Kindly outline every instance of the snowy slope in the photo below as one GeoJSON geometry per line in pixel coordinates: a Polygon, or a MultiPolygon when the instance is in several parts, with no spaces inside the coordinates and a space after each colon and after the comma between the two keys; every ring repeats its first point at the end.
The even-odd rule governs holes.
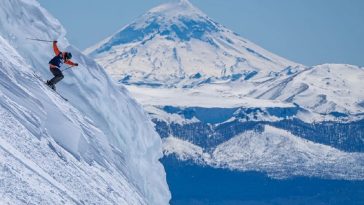
{"type": "Polygon", "coordinates": [[[165,156],[174,155],[179,159],[184,161],[191,160],[203,165],[209,165],[215,167],[220,167],[242,171],[260,171],[265,172],[275,178],[283,178],[295,176],[311,176],[325,178],[353,180],[364,180],[364,153],[347,153],[324,145],[318,144],[305,140],[286,131],[266,125],[263,132],[247,132],[239,135],[219,145],[212,150],[208,150],[193,144],[171,136],[165,139],[164,146],[165,156]]]}
{"type": "Polygon", "coordinates": [[[33,203],[38,204],[168,204],[170,197],[164,170],[158,159],[162,156],[161,141],[143,110],[129,95],[125,88],[113,84],[103,68],[68,44],[65,38],[65,31],[59,22],[55,19],[34,0],[0,1],[0,120],[1,125],[0,138],[0,165],[2,170],[0,174],[0,203],[19,204],[33,203]],[[58,39],[61,47],[71,51],[80,66],[65,73],[65,78],[57,87],[58,91],[70,100],[65,101],[47,87],[39,78],[47,79],[51,77],[47,64],[52,55],[52,49],[50,44],[25,40],[28,36],[44,39],[58,39]]]}
{"type": "Polygon", "coordinates": [[[110,195],[107,190],[113,190],[117,193],[124,189],[131,193],[139,190],[127,180],[127,176],[118,170],[113,161],[116,160],[111,146],[105,141],[106,137],[102,131],[98,129],[92,121],[51,91],[41,82],[35,78],[30,66],[24,64],[24,59],[0,37],[1,87],[0,118],[1,128],[0,132],[1,164],[1,203],[20,204],[26,202],[51,204],[74,203],[116,203],[120,201],[126,201],[129,196],[133,204],[146,203],[141,194],[110,195]],[[108,184],[114,178],[122,179],[114,184],[108,184]],[[109,167],[110,171],[103,171],[109,167]]]}
{"type": "Polygon", "coordinates": [[[95,58],[107,69],[111,76],[126,83],[174,86],[184,86],[188,86],[194,83],[199,83],[212,78],[216,80],[232,80],[262,77],[268,75],[273,71],[278,72],[289,66],[293,67],[298,65],[269,52],[243,38],[212,20],[186,0],[180,0],[161,5],[152,9],[132,23],[126,26],[112,36],[93,47],[86,50],[86,53],[95,58]]]}

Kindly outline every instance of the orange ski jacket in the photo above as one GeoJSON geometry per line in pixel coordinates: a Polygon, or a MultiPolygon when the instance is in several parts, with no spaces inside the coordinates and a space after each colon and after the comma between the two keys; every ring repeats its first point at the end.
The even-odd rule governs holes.
{"type": "Polygon", "coordinates": [[[66,60],[64,57],[66,53],[67,52],[61,52],[58,47],[56,41],[54,41],[53,44],[53,49],[56,56],[49,62],[49,64],[55,66],[60,67],[61,63],[62,63],[61,59],[62,59],[64,63],[69,65],[71,66],[75,66],[79,65],[75,63],[70,60],[66,60]],[[60,55],[61,54],[63,55],[60,55]]]}

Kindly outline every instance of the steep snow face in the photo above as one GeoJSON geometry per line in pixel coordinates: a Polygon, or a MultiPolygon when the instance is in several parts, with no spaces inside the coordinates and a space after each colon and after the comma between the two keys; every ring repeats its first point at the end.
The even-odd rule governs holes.
{"type": "Polygon", "coordinates": [[[271,53],[237,35],[214,21],[187,1],[183,0],[165,4],[151,10],[112,36],[93,47],[86,50],[86,53],[95,58],[108,70],[112,77],[125,83],[134,84],[177,86],[189,86],[209,81],[248,79],[270,75],[273,72],[278,72],[289,66],[294,67],[298,65],[271,53]]]}
{"type": "Polygon", "coordinates": [[[34,0],[0,1],[0,116],[0,154],[1,178],[0,188],[1,202],[15,204],[29,203],[70,204],[168,204],[170,197],[164,170],[158,159],[162,156],[161,141],[143,110],[129,95],[125,88],[113,84],[103,68],[68,44],[63,27],[34,0]],[[65,72],[65,79],[57,85],[57,90],[70,101],[65,101],[43,84],[42,79],[51,78],[48,68],[48,61],[53,56],[51,44],[26,40],[27,37],[45,39],[58,39],[61,50],[72,51],[75,61],[80,63],[79,67],[65,72]]]}
{"type": "Polygon", "coordinates": [[[0,81],[0,165],[1,169],[0,176],[1,181],[0,186],[1,204],[110,204],[124,203],[129,204],[148,204],[137,186],[130,181],[128,175],[119,168],[116,162],[121,160],[114,153],[119,151],[109,144],[105,135],[90,119],[54,93],[35,77],[31,67],[25,63],[24,59],[0,36],[0,66],[1,70],[0,81]]]}
{"type": "Polygon", "coordinates": [[[334,179],[359,180],[363,180],[364,157],[364,153],[347,153],[325,145],[318,144],[305,140],[286,131],[269,126],[265,126],[263,132],[256,132],[250,131],[239,135],[217,146],[213,150],[208,150],[180,139],[171,136],[165,139],[164,146],[165,156],[174,155],[181,161],[191,160],[199,164],[226,168],[241,171],[260,171],[268,173],[271,177],[278,178],[283,178],[295,176],[310,176],[334,179]]]}

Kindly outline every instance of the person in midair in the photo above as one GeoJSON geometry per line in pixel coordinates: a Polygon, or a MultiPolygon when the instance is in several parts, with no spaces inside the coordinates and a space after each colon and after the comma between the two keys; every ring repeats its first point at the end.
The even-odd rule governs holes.
{"type": "Polygon", "coordinates": [[[51,80],[47,81],[47,85],[53,89],[53,90],[57,89],[55,88],[55,84],[56,84],[64,78],[64,76],[60,68],[62,64],[66,64],[72,66],[78,66],[78,63],[75,63],[70,60],[72,58],[72,54],[69,52],[61,52],[58,47],[57,45],[57,41],[53,41],[53,48],[55,55],[49,62],[50,71],[51,71],[54,76],[51,80]]]}

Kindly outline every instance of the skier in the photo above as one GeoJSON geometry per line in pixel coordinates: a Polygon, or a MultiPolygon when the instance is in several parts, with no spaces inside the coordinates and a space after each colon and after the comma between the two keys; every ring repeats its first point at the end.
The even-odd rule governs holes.
{"type": "Polygon", "coordinates": [[[64,78],[64,76],[61,70],[60,71],[60,66],[64,63],[69,65],[73,67],[74,66],[78,66],[78,63],[75,63],[70,60],[72,58],[72,54],[69,52],[62,52],[58,49],[57,42],[58,41],[53,41],[53,48],[55,55],[49,62],[50,70],[54,76],[51,80],[47,81],[47,85],[53,89],[54,90],[56,90],[55,85],[56,84],[64,78]]]}

